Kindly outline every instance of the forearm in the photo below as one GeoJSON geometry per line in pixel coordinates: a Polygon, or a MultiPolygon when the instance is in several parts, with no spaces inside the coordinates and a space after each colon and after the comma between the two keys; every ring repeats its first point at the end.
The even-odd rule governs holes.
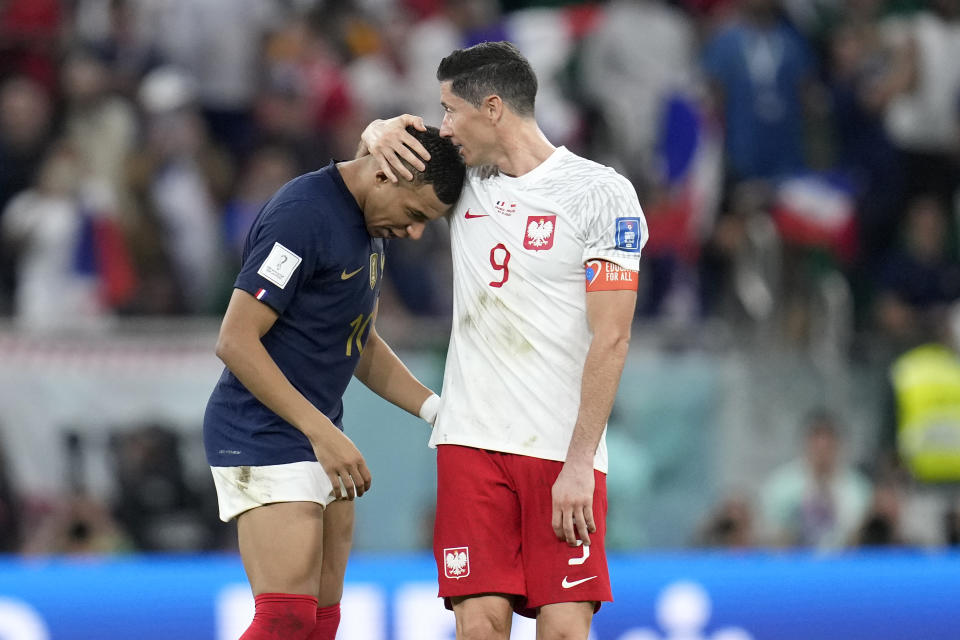
{"type": "Polygon", "coordinates": [[[267,352],[261,341],[252,337],[226,341],[222,340],[217,347],[217,354],[234,375],[256,398],[272,411],[309,437],[316,434],[311,433],[317,424],[330,423],[329,419],[306,399],[289,381],[267,352]]]}
{"type": "Polygon", "coordinates": [[[369,337],[354,373],[361,382],[378,395],[395,405],[414,415],[418,415],[423,402],[434,393],[419,381],[409,370],[381,337],[373,330],[369,337]]]}
{"type": "Polygon", "coordinates": [[[582,380],[590,385],[582,384],[580,406],[576,423],[567,452],[566,462],[580,466],[593,466],[594,457],[613,405],[628,350],[629,337],[606,339],[595,336],[588,351],[584,366],[582,380]]]}

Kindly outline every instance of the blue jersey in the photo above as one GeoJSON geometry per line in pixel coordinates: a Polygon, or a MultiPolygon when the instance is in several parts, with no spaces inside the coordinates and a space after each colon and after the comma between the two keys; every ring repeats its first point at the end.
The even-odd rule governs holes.
{"type": "MultiPolygon", "coordinates": [[[[266,350],[295,388],[342,430],[342,395],[348,385],[369,332],[383,272],[385,241],[368,235],[363,214],[333,162],[324,169],[298,177],[281,188],[259,213],[246,238],[241,269],[234,286],[247,292],[275,310],[280,316],[262,339],[266,350]]],[[[210,466],[271,465],[317,459],[306,436],[258,401],[226,367],[208,402],[204,420],[204,445],[210,466]]]]}

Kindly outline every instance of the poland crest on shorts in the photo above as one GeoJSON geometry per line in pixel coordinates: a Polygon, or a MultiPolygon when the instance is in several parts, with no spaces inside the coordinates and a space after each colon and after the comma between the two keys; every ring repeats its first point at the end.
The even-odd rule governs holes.
{"type": "Polygon", "coordinates": [[[468,547],[459,547],[455,548],[446,548],[443,550],[444,564],[444,573],[446,578],[459,579],[468,576],[470,572],[469,555],[469,551],[468,547]]]}

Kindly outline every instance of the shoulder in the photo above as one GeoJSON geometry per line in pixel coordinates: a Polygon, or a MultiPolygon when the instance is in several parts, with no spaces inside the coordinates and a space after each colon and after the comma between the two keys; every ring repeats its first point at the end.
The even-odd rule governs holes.
{"type": "Polygon", "coordinates": [[[598,198],[621,198],[625,197],[636,199],[636,191],[630,181],[610,167],[574,154],[567,151],[550,173],[545,181],[548,189],[562,199],[572,204],[598,198]]]}
{"type": "Polygon", "coordinates": [[[298,176],[292,179],[277,190],[267,205],[281,205],[292,202],[308,200],[323,196],[334,187],[328,167],[323,169],[298,176]]]}
{"type": "Polygon", "coordinates": [[[326,168],[293,179],[278,190],[265,206],[261,218],[261,222],[287,222],[299,224],[307,228],[319,225],[325,225],[328,220],[334,218],[334,210],[341,199],[337,197],[335,184],[326,168]]]}

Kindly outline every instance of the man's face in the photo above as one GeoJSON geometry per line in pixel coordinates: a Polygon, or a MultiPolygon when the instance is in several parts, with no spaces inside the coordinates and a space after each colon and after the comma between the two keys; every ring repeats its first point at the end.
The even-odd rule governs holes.
{"type": "Polygon", "coordinates": [[[392,183],[383,173],[378,171],[374,190],[367,198],[364,209],[364,216],[368,232],[371,236],[387,238],[393,237],[419,239],[427,222],[444,216],[451,206],[443,203],[438,199],[432,185],[428,184],[415,185],[402,179],[397,183],[392,183]]]}
{"type": "Polygon", "coordinates": [[[444,109],[444,117],[439,131],[441,136],[450,138],[453,143],[458,146],[466,165],[477,166],[494,163],[490,151],[494,146],[493,130],[488,119],[482,111],[452,92],[452,81],[441,82],[441,103],[444,109]]]}
{"type": "Polygon", "coordinates": [[[821,429],[813,431],[808,437],[807,448],[807,459],[816,476],[820,478],[827,478],[831,476],[836,468],[839,454],[840,443],[836,434],[832,431],[821,429]]]}

